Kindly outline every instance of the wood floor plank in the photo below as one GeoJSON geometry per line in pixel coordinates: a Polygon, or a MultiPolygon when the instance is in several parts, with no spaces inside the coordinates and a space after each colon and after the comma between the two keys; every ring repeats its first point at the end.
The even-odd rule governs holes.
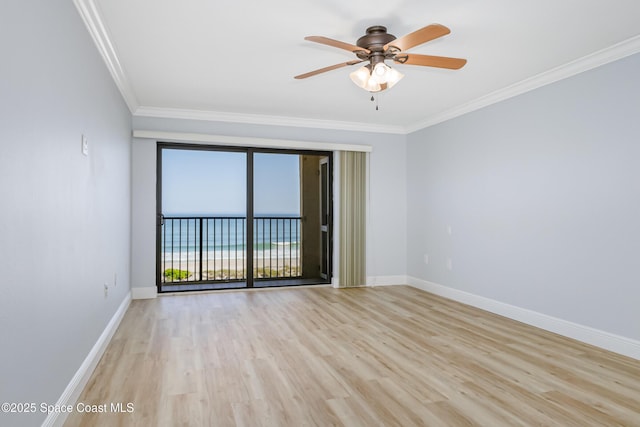
{"type": "Polygon", "coordinates": [[[619,355],[406,286],[339,290],[320,287],[165,296],[152,300],[134,300],[78,401],[87,404],[132,403],[134,412],[71,413],[65,426],[340,426],[640,426],[640,361],[619,355]]]}

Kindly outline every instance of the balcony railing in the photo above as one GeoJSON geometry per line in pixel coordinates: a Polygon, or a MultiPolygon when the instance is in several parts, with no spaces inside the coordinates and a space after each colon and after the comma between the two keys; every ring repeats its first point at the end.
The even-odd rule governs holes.
{"type": "MultiPolygon", "coordinates": [[[[247,234],[246,217],[233,216],[197,217],[163,217],[161,229],[160,260],[161,283],[166,285],[199,282],[203,283],[218,282],[245,281],[247,279],[246,268],[247,234]]],[[[254,217],[253,254],[253,279],[275,279],[298,278],[302,276],[300,257],[300,217],[254,217]]]]}

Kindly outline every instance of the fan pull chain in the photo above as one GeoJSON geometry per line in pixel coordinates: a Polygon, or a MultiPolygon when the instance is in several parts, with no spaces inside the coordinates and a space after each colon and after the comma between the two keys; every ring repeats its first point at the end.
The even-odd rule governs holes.
{"type": "Polygon", "coordinates": [[[375,100],[376,104],[376,108],[375,108],[377,112],[379,109],[378,98],[373,96],[372,94],[370,101],[371,100],[373,103],[375,100]]]}

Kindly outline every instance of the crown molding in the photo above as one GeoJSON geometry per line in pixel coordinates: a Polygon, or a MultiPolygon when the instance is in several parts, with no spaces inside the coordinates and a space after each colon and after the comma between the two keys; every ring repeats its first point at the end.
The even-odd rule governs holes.
{"type": "Polygon", "coordinates": [[[429,117],[405,128],[406,133],[411,133],[457,117],[519,95],[538,88],[573,76],[589,70],[640,52],[640,35],[639,35],[583,57],[496,91],[459,106],[429,117]]]}
{"type": "Polygon", "coordinates": [[[279,116],[209,111],[141,106],[136,109],[133,116],[140,117],[147,117],[181,119],[220,122],[226,122],[250,124],[295,127],[322,129],[354,131],[375,133],[406,134],[406,129],[401,126],[373,124],[369,123],[348,122],[327,120],[279,116]]]}
{"type": "Polygon", "coordinates": [[[516,83],[461,105],[431,116],[407,126],[364,123],[266,115],[197,110],[140,106],[122,65],[119,60],[94,0],[73,0],[76,7],[94,41],[126,103],[133,115],[139,117],[151,117],[251,124],[365,132],[405,135],[463,115],[589,70],[640,52],[640,35],[625,40],[614,45],[516,83]]]}
{"type": "Polygon", "coordinates": [[[102,20],[97,6],[93,0],[73,0],[73,1],[93,40],[122,96],[132,114],[137,110],[139,104],[117,55],[105,26],[102,20]]]}
{"type": "Polygon", "coordinates": [[[532,77],[503,88],[464,104],[435,115],[430,116],[409,126],[398,126],[308,119],[274,116],[226,113],[222,112],[204,111],[149,107],[139,107],[133,115],[137,116],[186,119],[270,125],[331,129],[381,133],[401,134],[405,135],[455,118],[465,114],[491,105],[555,82],[559,81],[640,52],[640,35],[639,35],[532,77]]]}

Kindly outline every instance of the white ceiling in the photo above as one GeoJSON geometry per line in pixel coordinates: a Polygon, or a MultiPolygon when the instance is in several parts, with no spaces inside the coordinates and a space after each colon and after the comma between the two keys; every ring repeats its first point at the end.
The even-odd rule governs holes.
{"type": "Polygon", "coordinates": [[[274,0],[270,1],[156,0],[74,0],[94,37],[133,113],[141,115],[192,117],[238,121],[376,130],[401,133],[427,125],[600,64],[640,51],[640,0],[540,0],[533,2],[506,0],[475,1],[471,0],[274,0]],[[371,94],[355,86],[347,75],[359,66],[335,70],[303,80],[293,80],[295,75],[354,59],[355,55],[343,50],[305,41],[306,35],[320,35],[354,44],[370,25],[385,25],[390,33],[398,37],[433,23],[439,23],[451,28],[451,34],[409,50],[414,53],[468,58],[467,66],[458,71],[403,65],[396,66],[406,77],[393,88],[379,95],[379,111],[370,100],[371,94]]]}

